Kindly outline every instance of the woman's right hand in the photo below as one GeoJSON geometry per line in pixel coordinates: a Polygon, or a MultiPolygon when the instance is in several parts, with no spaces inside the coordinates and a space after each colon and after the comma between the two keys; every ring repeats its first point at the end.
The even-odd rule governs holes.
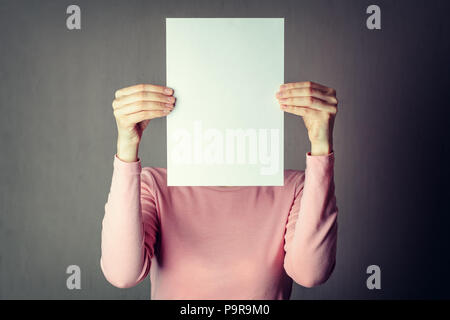
{"type": "Polygon", "coordinates": [[[118,131],[117,152],[117,157],[122,160],[128,162],[132,162],[137,161],[137,157],[139,145],[143,132],[148,125],[151,119],[167,116],[173,110],[175,101],[175,97],[173,97],[173,89],[162,86],[147,84],[140,84],[120,89],[115,92],[115,98],[112,104],[116,121],[118,131]]]}

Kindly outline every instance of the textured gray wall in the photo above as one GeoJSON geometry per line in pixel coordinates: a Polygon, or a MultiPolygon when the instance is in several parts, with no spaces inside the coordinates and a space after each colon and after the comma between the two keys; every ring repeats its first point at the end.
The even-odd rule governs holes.
{"type": "MultiPolygon", "coordinates": [[[[62,298],[149,299],[150,285],[148,280],[131,289],[116,289],[105,280],[99,268],[101,222],[111,178],[116,132],[111,106],[114,91],[118,88],[142,82],[165,84],[165,17],[286,17],[285,82],[310,79],[336,88],[341,103],[335,127],[336,187],[340,214],[337,267],[332,277],[325,285],[311,289],[294,286],[292,299],[317,299],[355,298],[359,299],[448,297],[449,211],[443,204],[448,196],[448,147],[444,141],[448,123],[448,48],[448,7],[444,1],[163,1],[26,1],[0,0],[0,144],[0,298],[62,298]],[[382,31],[368,31],[365,26],[365,8],[373,2],[382,8],[382,31]],[[82,12],[82,31],[68,31],[65,25],[66,7],[72,3],[80,5],[82,12]],[[365,287],[366,267],[371,264],[379,264],[382,271],[382,291],[370,291],[365,287]],[[72,264],[80,265],[82,272],[82,290],[66,290],[66,267],[72,264]]],[[[285,168],[303,169],[309,145],[302,119],[286,114],[285,168]]],[[[153,120],[145,135],[140,154],[144,165],[166,166],[165,119],[153,120]]]]}

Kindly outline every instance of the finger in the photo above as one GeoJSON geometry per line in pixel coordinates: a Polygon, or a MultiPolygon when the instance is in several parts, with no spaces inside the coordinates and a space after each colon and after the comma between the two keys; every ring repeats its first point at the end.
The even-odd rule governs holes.
{"type": "Polygon", "coordinates": [[[117,90],[115,93],[115,97],[117,98],[125,95],[129,95],[138,92],[143,91],[158,92],[156,93],[166,94],[170,95],[173,94],[173,89],[163,86],[156,85],[150,84],[137,84],[139,85],[135,85],[117,90]]]}
{"type": "Polygon", "coordinates": [[[136,124],[142,121],[156,118],[163,117],[169,114],[171,110],[144,110],[146,111],[142,111],[128,115],[126,116],[126,120],[127,122],[136,124]]]}
{"type": "Polygon", "coordinates": [[[116,98],[113,102],[113,108],[116,109],[121,108],[122,106],[140,101],[154,101],[168,103],[174,103],[176,99],[172,96],[162,95],[164,94],[159,93],[144,91],[140,91],[129,95],[123,96],[116,98]]]}
{"type": "Polygon", "coordinates": [[[295,97],[278,99],[280,104],[291,105],[302,107],[306,107],[320,111],[323,111],[331,113],[336,113],[336,105],[330,104],[318,98],[309,96],[307,97],[295,97]]]}
{"type": "Polygon", "coordinates": [[[318,89],[312,88],[295,88],[293,89],[288,89],[279,91],[276,96],[278,98],[301,97],[306,97],[310,96],[318,98],[332,104],[336,105],[338,103],[337,98],[331,95],[327,95],[324,91],[318,89]]]}
{"type": "Polygon", "coordinates": [[[140,101],[134,103],[128,104],[120,108],[116,109],[115,109],[114,113],[116,116],[119,115],[126,115],[142,111],[161,110],[171,110],[175,107],[171,104],[152,101],[140,101]]]}
{"type": "Polygon", "coordinates": [[[314,113],[319,113],[319,111],[312,109],[304,107],[301,107],[289,105],[283,105],[281,108],[283,111],[300,116],[309,116],[313,114],[314,113]]]}
{"type": "Polygon", "coordinates": [[[302,82],[286,83],[280,86],[280,90],[299,88],[312,88],[320,90],[325,92],[329,94],[335,94],[335,90],[331,88],[325,86],[311,81],[306,81],[302,82]]]}

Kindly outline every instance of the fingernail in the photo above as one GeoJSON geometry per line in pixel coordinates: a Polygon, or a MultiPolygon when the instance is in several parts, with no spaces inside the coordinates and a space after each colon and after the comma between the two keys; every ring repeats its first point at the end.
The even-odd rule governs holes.
{"type": "Polygon", "coordinates": [[[166,101],[171,102],[175,101],[174,100],[174,98],[172,97],[170,97],[166,99],[166,101]]]}
{"type": "Polygon", "coordinates": [[[169,94],[173,91],[169,88],[168,88],[164,89],[165,94],[166,93],[170,93],[169,94]]]}
{"type": "Polygon", "coordinates": [[[281,96],[281,92],[277,92],[276,95],[276,97],[280,97],[281,96]]]}
{"type": "Polygon", "coordinates": [[[166,109],[162,111],[165,113],[169,113],[171,110],[166,109]]]}
{"type": "Polygon", "coordinates": [[[166,108],[167,107],[171,107],[173,105],[170,103],[165,103],[166,108]]]}
{"type": "Polygon", "coordinates": [[[280,88],[281,89],[285,89],[287,87],[285,85],[281,85],[280,88]]]}

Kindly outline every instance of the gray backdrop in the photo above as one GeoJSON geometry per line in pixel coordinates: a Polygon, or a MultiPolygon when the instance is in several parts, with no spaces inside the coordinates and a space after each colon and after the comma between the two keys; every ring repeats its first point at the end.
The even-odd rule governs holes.
{"type": "MultiPolygon", "coordinates": [[[[118,1],[26,1],[0,0],[0,141],[1,145],[0,172],[0,298],[101,299],[148,299],[150,295],[149,279],[132,289],[116,289],[105,280],[99,267],[101,222],[111,179],[116,131],[111,105],[115,89],[143,82],[165,85],[165,17],[285,17],[285,82],[311,80],[337,88],[340,106],[335,128],[335,174],[337,201],[340,212],[337,266],[330,280],[322,286],[311,289],[294,286],[292,299],[324,299],[437,298],[449,297],[449,211],[444,205],[449,196],[448,147],[444,138],[448,127],[448,21],[448,5],[441,1],[118,1]],[[77,3],[82,9],[82,31],[69,31],[66,27],[66,7],[77,3]],[[382,30],[370,31],[365,26],[367,5],[378,4],[382,11],[382,30]],[[382,273],[382,290],[369,291],[366,287],[366,267],[372,264],[380,265],[382,273]],[[82,273],[82,290],[66,289],[66,267],[71,264],[80,265],[82,273]]],[[[303,169],[309,145],[302,119],[286,114],[285,123],[285,168],[303,169]]],[[[145,134],[140,153],[144,165],[166,166],[165,119],[153,120],[145,134]]]]}

